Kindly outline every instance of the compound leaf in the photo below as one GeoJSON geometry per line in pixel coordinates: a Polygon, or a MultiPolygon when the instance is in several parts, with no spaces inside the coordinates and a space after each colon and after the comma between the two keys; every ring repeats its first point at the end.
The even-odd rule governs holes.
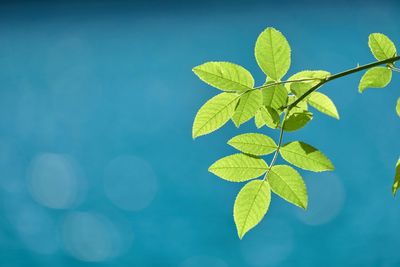
{"type": "Polygon", "coordinates": [[[228,144],[242,152],[245,153],[257,156],[267,155],[275,151],[277,146],[273,139],[268,136],[262,134],[256,133],[248,133],[244,134],[238,135],[228,141],[228,144]]]}
{"type": "Polygon", "coordinates": [[[207,134],[216,130],[223,126],[232,116],[239,98],[239,95],[232,93],[222,93],[215,96],[209,100],[200,108],[195,117],[192,130],[192,134],[193,138],[195,138],[207,134]]]}
{"type": "Polygon", "coordinates": [[[250,90],[252,91],[245,92],[240,98],[238,106],[237,106],[232,118],[233,121],[236,126],[237,127],[251,119],[255,114],[262,104],[262,94],[260,90],[250,90]]]}
{"type": "Polygon", "coordinates": [[[272,191],[287,201],[291,203],[304,209],[307,209],[308,199],[307,191],[306,186],[300,174],[293,168],[289,166],[285,165],[276,165],[271,168],[269,173],[268,180],[271,187],[272,191]]]}
{"type": "Polygon", "coordinates": [[[290,66],[291,60],[291,52],[290,47],[286,39],[282,33],[273,28],[269,27],[262,32],[259,36],[256,42],[255,49],[255,54],[256,60],[258,64],[264,73],[273,80],[278,81],[286,74],[290,66]]]}
{"type": "Polygon", "coordinates": [[[314,92],[310,94],[308,101],[308,102],[311,106],[323,113],[334,118],[339,119],[339,115],[336,107],[332,100],[327,96],[326,95],[319,92],[314,92]]]}
{"type": "Polygon", "coordinates": [[[397,191],[400,186],[400,158],[397,162],[395,172],[395,177],[394,182],[392,188],[392,192],[393,196],[396,196],[397,191]]]}
{"type": "Polygon", "coordinates": [[[260,222],[267,212],[270,204],[271,198],[271,190],[269,185],[266,181],[262,180],[255,180],[249,182],[241,189],[236,198],[234,205],[234,219],[236,226],[239,238],[242,239],[245,234],[254,227],[260,222]]]}
{"type": "Polygon", "coordinates": [[[227,62],[208,62],[201,65],[197,66],[193,68],[193,72],[203,81],[208,84],[214,87],[224,91],[245,91],[253,88],[254,84],[254,79],[248,70],[239,65],[233,63],[227,62]]]}
{"type": "Polygon", "coordinates": [[[209,167],[209,171],[223,179],[234,182],[241,182],[256,178],[264,174],[267,170],[268,166],[264,160],[260,158],[244,154],[234,154],[229,156],[222,158],[214,163],[209,167]]]}
{"type": "Polygon", "coordinates": [[[334,169],[334,167],[330,160],[321,152],[315,148],[305,143],[299,141],[295,141],[286,144],[280,149],[280,153],[283,159],[292,164],[302,169],[317,172],[325,171],[334,169]]]}
{"type": "Polygon", "coordinates": [[[307,111],[303,111],[299,113],[291,113],[285,121],[283,129],[286,131],[295,131],[300,129],[304,127],[313,117],[312,113],[307,111]]]}
{"type": "Polygon", "coordinates": [[[366,71],[366,72],[362,77],[359,84],[359,92],[361,93],[367,88],[382,88],[389,84],[391,80],[392,76],[392,71],[389,69],[385,67],[375,67],[366,71]]]}
{"type": "Polygon", "coordinates": [[[385,35],[381,33],[373,33],[369,35],[369,37],[368,44],[372,53],[377,60],[384,60],[395,56],[396,54],[396,48],[393,42],[385,35]]]}

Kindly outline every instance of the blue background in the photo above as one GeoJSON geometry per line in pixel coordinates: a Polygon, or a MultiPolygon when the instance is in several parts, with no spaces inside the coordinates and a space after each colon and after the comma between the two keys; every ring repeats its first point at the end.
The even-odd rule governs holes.
{"type": "MultiPolygon", "coordinates": [[[[191,140],[191,124],[197,109],[218,91],[200,82],[191,71],[192,67],[210,60],[232,61],[249,68],[259,85],[265,80],[252,55],[257,35],[267,26],[274,26],[285,34],[292,46],[292,64],[289,75],[304,69],[324,69],[333,73],[373,61],[367,45],[368,33],[384,32],[400,47],[400,3],[396,1],[336,1],[329,3],[309,1],[268,1],[134,2],[122,1],[42,2],[2,2],[0,6],[0,266],[145,266],[215,267],[240,266],[398,266],[400,262],[400,201],[391,196],[394,167],[400,152],[399,136],[400,121],[395,112],[396,99],[400,94],[400,76],[395,74],[389,88],[366,91],[362,96],[356,91],[360,74],[334,81],[321,89],[335,101],[341,116],[340,122],[318,113],[308,126],[300,131],[286,135],[285,141],[300,139],[317,147],[330,157],[336,168],[334,172],[318,174],[302,172],[309,190],[309,209],[305,212],[275,197],[265,219],[241,241],[237,238],[232,216],[232,205],[241,185],[226,182],[207,172],[208,166],[217,159],[234,152],[225,142],[238,133],[256,130],[252,121],[238,130],[230,123],[214,134],[191,140]]],[[[266,134],[276,137],[275,132],[264,128],[266,134]]]]}

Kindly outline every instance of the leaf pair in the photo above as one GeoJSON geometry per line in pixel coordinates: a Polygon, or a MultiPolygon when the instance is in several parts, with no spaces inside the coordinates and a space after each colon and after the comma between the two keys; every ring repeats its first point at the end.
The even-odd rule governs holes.
{"type": "MultiPolygon", "coordinates": [[[[234,154],[218,160],[210,166],[209,171],[223,179],[234,182],[242,182],[252,180],[265,174],[264,179],[250,181],[240,191],[236,199],[234,207],[234,217],[239,237],[242,238],[246,232],[253,228],[263,218],[267,211],[270,203],[271,190],[278,195],[287,201],[295,205],[305,209],[307,208],[308,198],[305,184],[299,173],[291,167],[286,165],[277,165],[268,167],[267,163],[258,156],[271,154],[277,150],[277,144],[269,137],[265,135],[256,133],[248,133],[236,136],[229,140],[228,144],[246,154],[234,154]]],[[[280,152],[283,158],[290,163],[305,170],[318,171],[332,170],[333,166],[329,159],[319,151],[313,147],[302,142],[297,141],[288,143],[280,148],[280,152]]]]}
{"type": "MultiPolygon", "coordinates": [[[[390,82],[392,77],[392,70],[388,67],[375,67],[368,70],[362,77],[359,84],[359,92],[362,93],[365,89],[370,88],[383,88],[387,86],[390,82]]],[[[397,53],[396,48],[394,44],[386,35],[379,33],[374,33],[369,35],[368,44],[372,53],[377,60],[383,60],[388,59],[394,57],[397,53]]]]}
{"type": "Polygon", "coordinates": [[[249,182],[241,189],[236,198],[234,205],[234,220],[236,225],[239,238],[242,239],[245,234],[259,223],[268,211],[271,200],[271,190],[284,199],[306,210],[308,199],[306,185],[298,172],[291,167],[286,165],[276,165],[271,168],[270,171],[268,180],[254,180],[249,182]]]}

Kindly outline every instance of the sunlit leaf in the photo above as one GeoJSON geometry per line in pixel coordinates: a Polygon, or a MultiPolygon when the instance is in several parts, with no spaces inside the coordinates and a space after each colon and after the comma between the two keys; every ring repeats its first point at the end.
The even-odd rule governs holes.
{"type": "Polygon", "coordinates": [[[272,167],[268,176],[268,180],[271,187],[272,191],[284,199],[293,204],[305,209],[307,208],[308,198],[306,186],[302,178],[298,172],[290,166],[284,165],[277,165],[272,167]]]}
{"type": "Polygon", "coordinates": [[[330,160],[321,152],[315,148],[305,143],[299,141],[295,141],[287,144],[281,147],[280,152],[283,159],[292,164],[298,167],[303,169],[312,171],[317,172],[325,171],[334,169],[334,167],[330,160]]]}
{"type": "Polygon", "coordinates": [[[234,123],[237,127],[251,119],[260,108],[262,104],[262,94],[260,90],[250,90],[252,91],[245,92],[240,98],[239,103],[233,115],[232,119],[234,123]]]}
{"type": "Polygon", "coordinates": [[[234,112],[237,102],[239,98],[239,95],[232,93],[222,93],[207,101],[198,111],[194,120],[192,131],[192,135],[194,139],[195,138],[207,134],[216,130],[223,126],[232,116],[234,112]]]}
{"type": "Polygon", "coordinates": [[[369,37],[368,44],[372,53],[377,60],[384,60],[395,56],[396,54],[396,48],[394,44],[386,35],[379,33],[373,33],[369,35],[369,37]]]}
{"type": "Polygon", "coordinates": [[[263,100],[263,104],[268,107],[271,107],[276,110],[280,110],[282,107],[286,106],[288,95],[287,91],[283,85],[279,84],[280,85],[276,85],[268,87],[262,89],[263,100]]]}
{"type": "Polygon", "coordinates": [[[214,87],[224,91],[245,91],[250,89],[254,87],[254,80],[250,72],[241,66],[233,63],[227,62],[208,62],[193,68],[193,72],[203,81],[208,84],[214,87]]]}
{"type": "Polygon", "coordinates": [[[375,67],[366,71],[366,72],[362,77],[359,84],[359,92],[363,92],[366,88],[382,88],[389,84],[391,80],[392,76],[392,71],[386,67],[375,67]]]}
{"type": "Polygon", "coordinates": [[[260,222],[267,212],[270,204],[271,198],[271,190],[269,185],[266,181],[262,180],[255,180],[249,182],[241,189],[236,198],[234,205],[234,219],[236,226],[239,238],[242,239],[245,234],[254,227],[260,222]]]}
{"type": "Polygon", "coordinates": [[[339,119],[339,115],[336,107],[332,100],[327,96],[326,95],[319,92],[313,92],[308,99],[308,103],[313,107],[321,112],[334,118],[339,119]]]}
{"type": "Polygon", "coordinates": [[[321,79],[324,79],[330,76],[330,73],[326,71],[320,70],[304,70],[306,71],[301,71],[293,75],[288,79],[289,81],[300,80],[307,80],[305,81],[288,83],[291,92],[295,94],[295,95],[299,97],[305,93],[310,89],[319,83],[320,83],[321,79]]]}
{"type": "Polygon", "coordinates": [[[303,111],[299,113],[291,113],[285,121],[283,129],[286,131],[295,131],[300,129],[304,127],[313,117],[312,113],[307,111],[303,111]]]}
{"type": "MultiPolygon", "coordinates": [[[[307,102],[308,101],[305,100],[301,101],[294,107],[289,111],[288,116],[292,115],[290,114],[301,113],[305,111],[308,111],[308,107],[307,102]]],[[[297,97],[293,95],[290,95],[288,98],[288,102],[287,104],[288,106],[292,104],[296,99],[297,101],[297,97]]]]}
{"type": "Polygon", "coordinates": [[[395,170],[395,177],[394,182],[392,187],[392,191],[394,197],[395,196],[397,192],[399,187],[400,187],[400,158],[397,162],[395,170]]]}
{"type": "Polygon", "coordinates": [[[257,157],[244,154],[234,154],[229,156],[228,156],[221,159],[212,164],[209,168],[209,171],[223,179],[234,182],[241,182],[256,178],[264,174],[268,167],[265,161],[257,157]]]}
{"type": "Polygon", "coordinates": [[[396,106],[396,111],[398,116],[400,117],[400,98],[398,98],[396,106]]]}
{"type": "Polygon", "coordinates": [[[278,112],[272,108],[263,106],[260,110],[262,119],[265,125],[269,127],[270,128],[274,129],[278,127],[280,122],[280,118],[278,112]]]}
{"type": "Polygon", "coordinates": [[[291,60],[291,52],[290,47],[286,39],[282,33],[273,28],[266,28],[259,36],[256,42],[255,49],[255,54],[256,60],[258,64],[265,74],[273,80],[277,81],[281,79],[287,72],[290,66],[291,60]]]}
{"type": "Polygon", "coordinates": [[[273,139],[268,136],[262,134],[256,133],[248,133],[244,134],[238,135],[228,141],[228,144],[242,152],[253,155],[258,156],[270,154],[276,150],[277,146],[273,139]]]}

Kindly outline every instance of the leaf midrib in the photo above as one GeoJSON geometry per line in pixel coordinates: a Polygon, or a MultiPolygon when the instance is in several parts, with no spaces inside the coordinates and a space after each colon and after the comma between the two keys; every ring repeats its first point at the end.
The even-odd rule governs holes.
{"type": "Polygon", "coordinates": [[[284,147],[283,147],[279,150],[282,151],[290,152],[299,156],[303,158],[305,158],[312,161],[324,166],[328,168],[329,169],[331,169],[331,165],[327,165],[321,162],[309,157],[304,156],[303,154],[299,154],[298,152],[294,152],[293,150],[289,150],[284,147]]]}
{"type": "MultiPolygon", "coordinates": [[[[233,80],[228,79],[222,76],[215,74],[211,72],[206,71],[201,69],[195,69],[196,71],[205,73],[212,76],[220,78],[226,81],[228,81],[241,86],[244,87],[248,88],[248,90],[253,89],[247,85],[241,83],[233,80]]],[[[233,92],[238,90],[225,90],[228,91],[233,92]]],[[[242,89],[239,91],[247,91],[243,89],[242,89]]]]}
{"type": "Polygon", "coordinates": [[[197,136],[198,136],[198,133],[201,132],[202,129],[213,119],[225,109],[233,102],[237,100],[240,96],[241,95],[238,95],[234,98],[220,110],[211,117],[196,131],[194,135],[197,136]]]}

